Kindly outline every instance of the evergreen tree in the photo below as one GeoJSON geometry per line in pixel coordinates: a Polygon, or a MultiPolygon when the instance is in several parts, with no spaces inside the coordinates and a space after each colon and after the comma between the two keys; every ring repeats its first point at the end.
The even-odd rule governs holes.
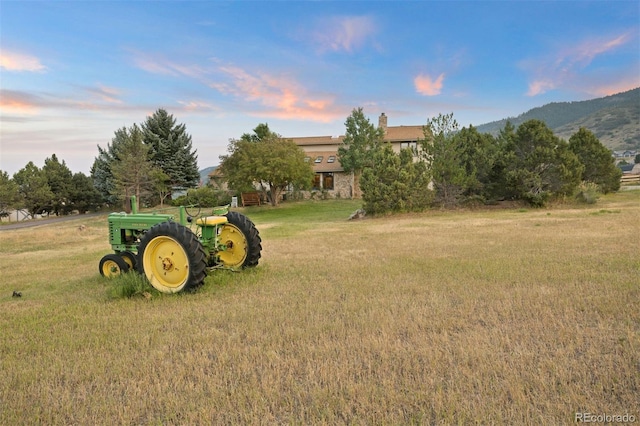
{"type": "Polygon", "coordinates": [[[615,161],[610,152],[598,139],[593,133],[584,128],[580,128],[578,132],[571,136],[569,140],[569,148],[573,153],[577,155],[584,167],[581,179],[586,182],[592,182],[599,186],[601,191],[605,194],[612,191],[617,191],[620,187],[621,170],[615,166],[615,161]]]}
{"type": "Polygon", "coordinates": [[[515,137],[507,148],[512,152],[513,161],[509,164],[507,172],[507,181],[516,197],[525,200],[533,205],[542,206],[551,198],[555,196],[567,195],[573,193],[579,184],[584,167],[576,155],[570,151],[567,143],[555,136],[551,130],[540,120],[529,120],[518,127],[515,137]]]}
{"type": "Polygon", "coordinates": [[[0,221],[3,217],[7,217],[11,211],[19,207],[22,199],[19,192],[19,187],[17,183],[9,177],[7,172],[0,170],[0,221]]]}
{"type": "Polygon", "coordinates": [[[65,161],[60,162],[55,153],[49,158],[45,159],[42,170],[46,177],[49,187],[54,195],[51,204],[47,209],[57,215],[63,214],[67,214],[73,210],[71,204],[70,199],[72,188],[72,179],[73,175],[71,171],[66,165],[65,161]]]}
{"type": "Polygon", "coordinates": [[[100,207],[103,202],[103,198],[99,192],[94,186],[92,178],[87,176],[80,172],[77,172],[72,177],[72,186],[70,194],[70,203],[73,209],[77,210],[81,214],[94,210],[100,207]]]}
{"type": "Polygon", "coordinates": [[[455,207],[463,200],[465,193],[473,181],[473,177],[468,175],[465,165],[462,161],[464,150],[460,143],[463,139],[456,139],[455,134],[460,128],[452,113],[445,115],[441,114],[437,117],[429,120],[425,129],[425,138],[421,143],[421,154],[427,161],[431,170],[433,186],[435,190],[435,202],[445,207],[455,207]]]}
{"type": "Polygon", "coordinates": [[[360,198],[360,178],[363,170],[372,165],[371,152],[381,145],[384,140],[384,129],[379,127],[377,128],[365,117],[362,108],[358,108],[353,110],[351,115],[347,119],[345,123],[346,131],[343,141],[343,145],[338,149],[338,158],[343,168],[346,173],[353,173],[354,181],[352,195],[356,198],[360,198]]]}
{"type": "Polygon", "coordinates": [[[198,169],[196,152],[192,147],[191,136],[186,133],[186,126],[182,124],[176,125],[176,119],[164,109],[158,109],[153,115],[148,117],[141,127],[144,135],[144,143],[149,146],[149,157],[153,164],[169,176],[169,182],[171,187],[194,187],[198,185],[200,177],[198,169]]]}
{"type": "Polygon", "coordinates": [[[463,128],[452,136],[455,141],[454,145],[458,147],[460,163],[465,170],[465,173],[468,179],[464,193],[464,197],[479,197],[483,199],[487,199],[491,198],[491,181],[492,173],[498,154],[498,146],[494,138],[489,134],[480,134],[475,127],[471,126],[468,128],[463,128]]]}
{"type": "Polygon", "coordinates": [[[32,218],[37,214],[43,213],[47,207],[51,205],[54,198],[54,195],[49,186],[44,172],[30,161],[25,167],[14,174],[13,179],[18,186],[20,195],[22,196],[24,206],[32,218]]]}
{"type": "Polygon", "coordinates": [[[116,159],[111,165],[111,170],[115,186],[115,190],[119,196],[123,196],[125,201],[125,207],[128,207],[128,200],[130,196],[135,195],[138,206],[143,194],[153,186],[152,175],[154,168],[151,162],[147,160],[149,153],[149,147],[143,141],[143,134],[140,128],[135,124],[128,130],[122,128],[117,137],[118,139],[116,159]]]}
{"type": "Polygon", "coordinates": [[[414,161],[412,149],[403,149],[399,154],[395,154],[390,144],[384,144],[371,152],[372,158],[372,166],[364,169],[361,178],[363,207],[366,212],[372,214],[382,214],[391,212],[418,211],[426,209],[432,200],[432,192],[429,188],[430,175],[424,161],[414,161]]]}
{"type": "Polygon", "coordinates": [[[115,186],[111,170],[111,165],[115,158],[115,154],[112,144],[108,144],[106,150],[99,146],[97,147],[99,154],[95,159],[90,171],[90,176],[96,189],[99,193],[103,201],[110,205],[115,205],[118,201],[118,196],[116,195],[115,186]]]}

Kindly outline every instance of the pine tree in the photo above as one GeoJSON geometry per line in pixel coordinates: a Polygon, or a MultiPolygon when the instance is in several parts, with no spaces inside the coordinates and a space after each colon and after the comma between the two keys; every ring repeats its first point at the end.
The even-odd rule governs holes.
{"type": "Polygon", "coordinates": [[[141,125],[145,144],[149,146],[149,157],[153,164],[169,176],[169,182],[171,187],[195,187],[199,182],[200,177],[198,169],[196,152],[192,147],[191,136],[186,133],[186,126],[182,124],[176,125],[176,119],[164,109],[159,109],[151,116],[147,117],[146,121],[141,125]]]}
{"type": "Polygon", "coordinates": [[[360,198],[360,178],[364,169],[372,165],[371,153],[381,145],[384,140],[384,129],[375,127],[364,115],[362,107],[353,110],[351,115],[347,119],[345,123],[346,131],[343,141],[343,145],[338,149],[338,157],[342,167],[346,173],[353,173],[354,181],[352,195],[356,198],[360,198]]]}
{"type": "Polygon", "coordinates": [[[605,194],[612,191],[617,191],[620,187],[621,170],[615,166],[615,161],[610,152],[598,139],[592,132],[584,128],[580,128],[578,132],[571,136],[569,140],[569,149],[576,154],[584,166],[584,170],[581,177],[583,181],[594,183],[599,186],[601,191],[605,194]]]}
{"type": "Polygon", "coordinates": [[[49,186],[54,196],[49,210],[57,215],[64,214],[68,214],[72,209],[70,199],[72,188],[72,179],[73,175],[71,171],[66,165],[65,161],[60,162],[54,153],[50,158],[46,158],[42,170],[46,177],[49,186]]]}
{"type": "Polygon", "coordinates": [[[25,206],[32,218],[37,214],[43,213],[47,207],[51,205],[54,195],[49,186],[44,172],[30,161],[25,167],[14,174],[13,179],[17,184],[25,206]]]}

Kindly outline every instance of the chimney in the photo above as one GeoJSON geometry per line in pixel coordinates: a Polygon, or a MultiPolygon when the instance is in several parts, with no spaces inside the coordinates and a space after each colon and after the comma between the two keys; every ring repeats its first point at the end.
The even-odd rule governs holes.
{"type": "Polygon", "coordinates": [[[379,117],[379,122],[378,126],[379,128],[383,128],[386,132],[387,126],[387,117],[383,111],[379,117]]]}

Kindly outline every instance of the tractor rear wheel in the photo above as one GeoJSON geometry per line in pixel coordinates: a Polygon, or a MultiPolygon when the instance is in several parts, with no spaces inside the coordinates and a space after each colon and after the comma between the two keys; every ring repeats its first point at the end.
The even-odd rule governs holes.
{"type": "Polygon", "coordinates": [[[226,246],[226,250],[219,252],[219,257],[223,266],[230,268],[241,268],[257,266],[261,255],[261,239],[258,231],[252,221],[242,214],[237,212],[230,212],[226,215],[228,222],[222,226],[219,237],[219,241],[226,246]]]}
{"type": "Polygon", "coordinates": [[[122,257],[116,254],[106,254],[100,261],[99,266],[99,271],[102,276],[109,278],[113,278],[129,271],[129,266],[122,257]]]}
{"type": "Polygon", "coordinates": [[[201,242],[193,232],[188,228],[175,222],[162,222],[151,227],[141,238],[138,253],[139,264],[138,268],[139,272],[144,273],[151,285],[159,291],[165,293],[174,293],[186,290],[193,290],[203,284],[206,274],[207,261],[205,252],[201,242]]]}

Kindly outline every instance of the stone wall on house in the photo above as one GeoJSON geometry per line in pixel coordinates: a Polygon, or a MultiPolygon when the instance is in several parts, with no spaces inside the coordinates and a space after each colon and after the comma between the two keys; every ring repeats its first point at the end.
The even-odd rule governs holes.
{"type": "Polygon", "coordinates": [[[342,198],[347,199],[351,198],[353,190],[353,179],[351,173],[335,172],[334,175],[334,189],[330,190],[316,189],[309,191],[301,191],[301,194],[304,199],[321,198],[328,198],[332,199],[337,198],[342,198]]]}

